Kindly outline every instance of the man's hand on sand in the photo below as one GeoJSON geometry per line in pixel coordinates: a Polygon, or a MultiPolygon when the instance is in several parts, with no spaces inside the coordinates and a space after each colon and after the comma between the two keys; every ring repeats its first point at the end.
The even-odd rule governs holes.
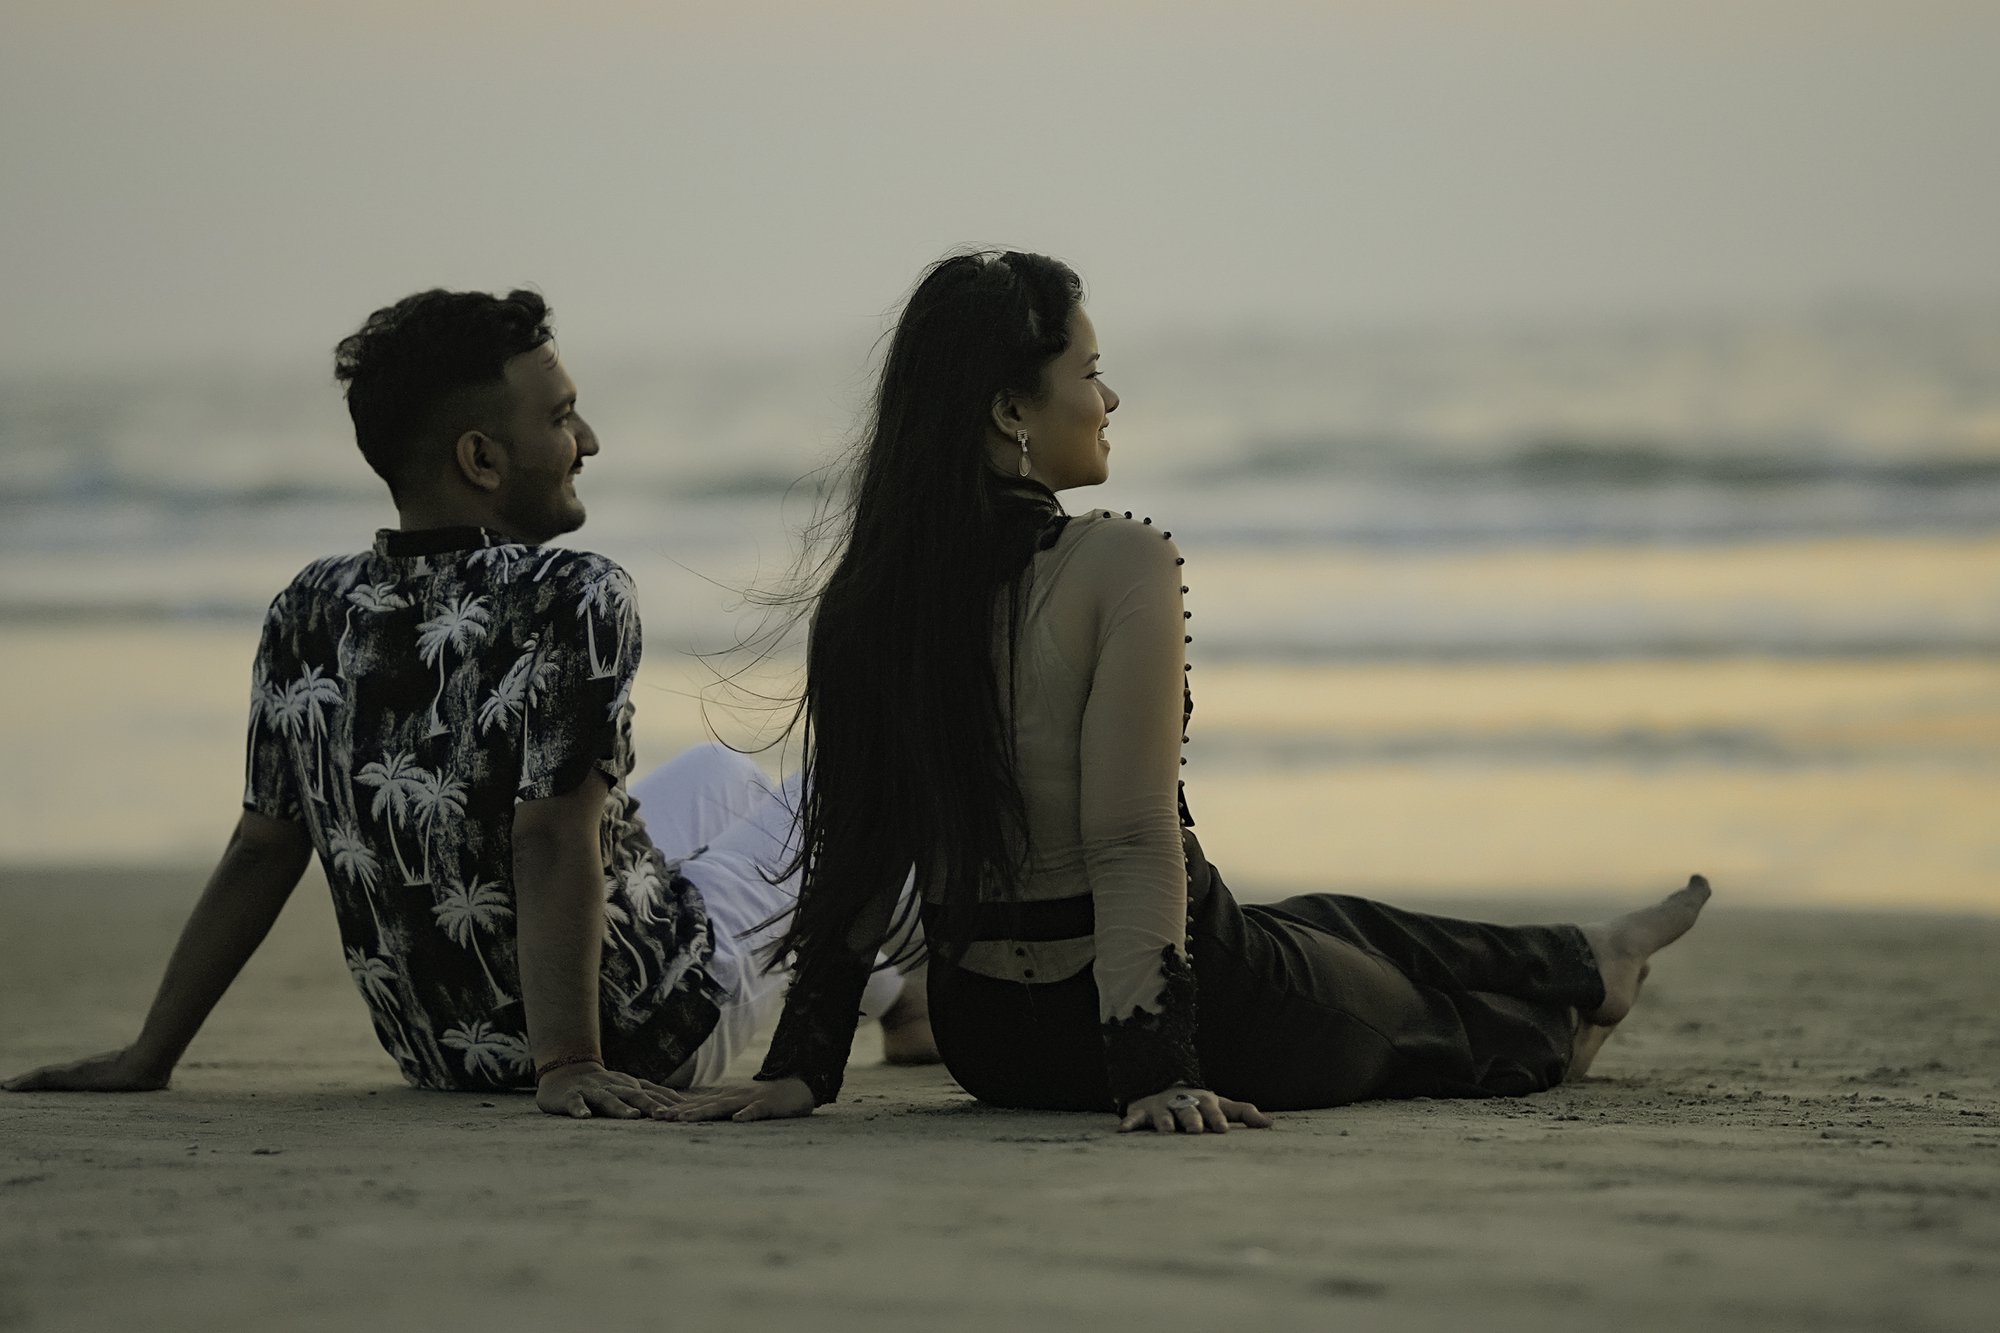
{"type": "Polygon", "coordinates": [[[729,1119],[738,1122],[803,1117],[811,1114],[815,1107],[813,1096],[804,1081],[788,1078],[709,1089],[687,1095],[676,1109],[664,1118],[684,1122],[729,1119]]]}
{"type": "Polygon", "coordinates": [[[130,1047],[95,1055],[73,1062],[42,1067],[0,1083],[0,1089],[13,1092],[58,1091],[129,1092],[160,1090],[167,1086],[172,1070],[139,1058],[130,1047]]]}
{"type": "Polygon", "coordinates": [[[539,1082],[535,1095],[538,1108],[547,1114],[577,1118],[601,1117],[622,1119],[665,1118],[683,1098],[683,1093],[590,1063],[554,1069],[539,1082]]]}

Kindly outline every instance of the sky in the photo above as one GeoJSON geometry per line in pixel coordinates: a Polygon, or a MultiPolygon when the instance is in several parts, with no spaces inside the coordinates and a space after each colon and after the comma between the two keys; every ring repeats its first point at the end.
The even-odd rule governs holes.
{"type": "Polygon", "coordinates": [[[873,335],[927,261],[968,243],[1043,249],[1081,269],[1099,322],[1125,331],[1269,331],[1788,308],[1855,299],[1917,302],[2000,297],[2000,7],[1987,0],[1730,0],[1633,5],[1571,0],[1157,3],[659,2],[240,3],[0,2],[0,371],[62,371],[195,361],[314,361],[373,308],[417,288],[538,286],[552,301],[569,351],[749,353],[873,335]]]}

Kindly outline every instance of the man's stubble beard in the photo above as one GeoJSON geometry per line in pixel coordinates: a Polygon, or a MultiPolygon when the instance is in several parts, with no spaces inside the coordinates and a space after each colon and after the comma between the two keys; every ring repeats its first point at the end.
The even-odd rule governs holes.
{"type": "Polygon", "coordinates": [[[539,544],[577,530],[583,525],[587,514],[580,500],[565,494],[564,485],[560,483],[554,488],[529,497],[516,495],[503,504],[501,513],[509,528],[531,544],[539,544]]]}

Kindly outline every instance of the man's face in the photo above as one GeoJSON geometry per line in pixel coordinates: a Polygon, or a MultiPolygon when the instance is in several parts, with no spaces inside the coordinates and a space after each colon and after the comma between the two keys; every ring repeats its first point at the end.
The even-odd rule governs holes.
{"type": "Polygon", "coordinates": [[[495,436],[506,462],[497,502],[509,535],[530,542],[541,542],[581,527],[586,511],[574,488],[585,459],[599,453],[597,438],[576,409],[577,389],[562,365],[553,342],[510,358],[504,369],[506,391],[510,404],[502,431],[495,436]]]}

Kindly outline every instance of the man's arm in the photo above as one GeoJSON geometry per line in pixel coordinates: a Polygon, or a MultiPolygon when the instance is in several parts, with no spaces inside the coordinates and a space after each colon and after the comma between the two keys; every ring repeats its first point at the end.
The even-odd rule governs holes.
{"type": "Polygon", "coordinates": [[[584,1118],[595,1114],[627,1119],[666,1112],[679,1097],[668,1089],[604,1068],[599,1037],[599,974],[605,917],[601,824],[609,784],[594,770],[570,793],[516,805],[512,830],[518,952],[529,1048],[536,1067],[562,1062],[537,1081],[537,1105],[546,1113],[584,1118]]]}
{"type": "Polygon", "coordinates": [[[129,1046],[72,1063],[36,1069],[0,1085],[10,1091],[144,1091],[166,1087],[174,1067],[208,1015],[264,938],[305,870],[313,849],[304,825],[245,811],[181,934],[137,1041],[129,1046]]]}

